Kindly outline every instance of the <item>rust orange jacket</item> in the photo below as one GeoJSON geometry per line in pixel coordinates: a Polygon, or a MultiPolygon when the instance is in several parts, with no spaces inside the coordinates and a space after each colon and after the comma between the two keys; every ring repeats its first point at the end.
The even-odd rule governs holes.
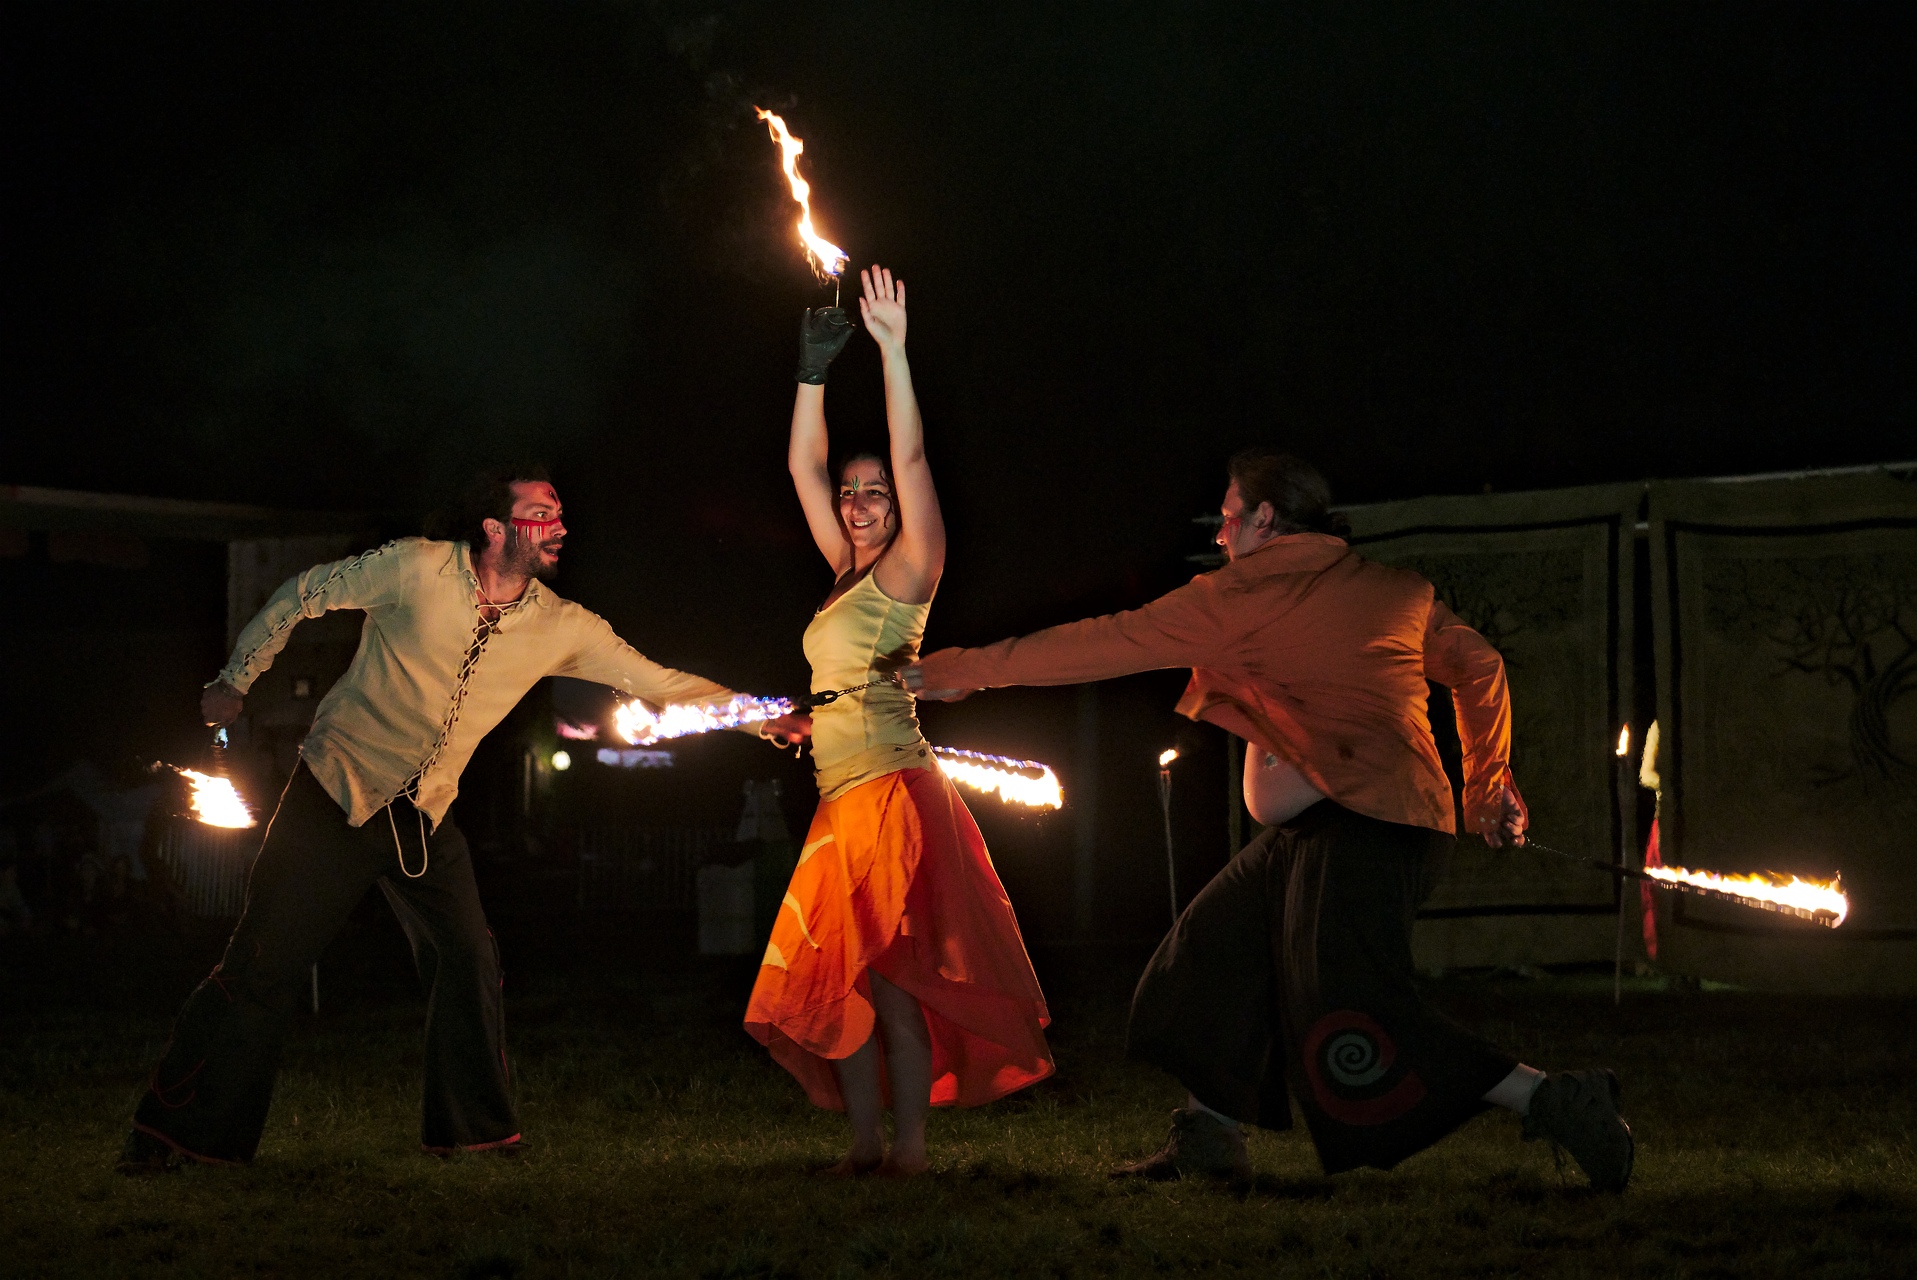
{"type": "Polygon", "coordinates": [[[927,689],[1081,683],[1153,669],[1191,666],[1193,676],[1177,708],[1182,714],[1217,725],[1292,763],[1323,794],[1354,811],[1381,820],[1454,832],[1453,795],[1439,760],[1427,713],[1427,680],[1451,689],[1463,751],[1466,825],[1479,833],[1497,826],[1502,786],[1508,785],[1511,714],[1503,662],[1496,650],[1435,597],[1432,585],[1416,573],[1367,561],[1334,536],[1308,533],[1282,536],[1136,610],[1066,624],[980,648],[943,650],[922,660],[927,689]]]}

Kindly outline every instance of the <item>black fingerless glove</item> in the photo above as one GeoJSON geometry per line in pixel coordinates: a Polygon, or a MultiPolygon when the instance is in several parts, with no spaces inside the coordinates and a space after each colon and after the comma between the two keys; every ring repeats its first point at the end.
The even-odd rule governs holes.
{"type": "Polygon", "coordinates": [[[845,311],[838,307],[807,309],[802,320],[800,350],[796,379],[800,383],[819,385],[825,384],[828,366],[845,346],[855,326],[847,319],[845,311]]]}

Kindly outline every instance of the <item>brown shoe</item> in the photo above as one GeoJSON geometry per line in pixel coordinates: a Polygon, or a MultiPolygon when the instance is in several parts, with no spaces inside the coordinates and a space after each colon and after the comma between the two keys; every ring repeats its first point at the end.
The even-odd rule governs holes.
{"type": "Polygon", "coordinates": [[[1110,1171],[1113,1178],[1137,1177],[1157,1181],[1174,1180],[1191,1175],[1233,1180],[1249,1178],[1251,1170],[1242,1131],[1205,1111],[1182,1109],[1172,1112],[1172,1125],[1166,1144],[1154,1154],[1110,1171]]]}

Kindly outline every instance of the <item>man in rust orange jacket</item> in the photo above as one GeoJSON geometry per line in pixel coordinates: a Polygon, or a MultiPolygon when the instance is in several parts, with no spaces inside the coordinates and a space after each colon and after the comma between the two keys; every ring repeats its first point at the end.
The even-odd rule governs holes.
{"type": "Polygon", "coordinates": [[[1465,824],[1494,847],[1522,842],[1527,815],[1509,770],[1511,714],[1502,658],[1414,573],[1365,561],[1334,534],[1327,486],[1314,468],[1276,450],[1248,449],[1232,460],[1219,537],[1230,563],[1134,611],[1068,624],[981,648],[941,650],[906,672],[907,687],[936,700],[996,686],[1075,683],[1170,667],[1194,668],[1178,710],[1246,739],[1246,805],[1265,828],[1187,907],[1149,964],[1133,1001],[1128,1051],[1175,1074],[1191,1093],[1164,1150],[1121,1171],[1154,1178],[1248,1170],[1239,1121],[1289,1128],[1291,1082],[1327,1173],[1365,1165],[1389,1169],[1493,1103],[1524,1114],[1526,1137],[1547,1137],[1569,1149],[1598,1187],[1623,1189],[1634,1151],[1610,1071],[1542,1074],[1459,1028],[1425,1005],[1414,986],[1409,933],[1432,866],[1455,836],[1454,804],[1427,718],[1427,680],[1451,689],[1463,751],[1465,824]]]}

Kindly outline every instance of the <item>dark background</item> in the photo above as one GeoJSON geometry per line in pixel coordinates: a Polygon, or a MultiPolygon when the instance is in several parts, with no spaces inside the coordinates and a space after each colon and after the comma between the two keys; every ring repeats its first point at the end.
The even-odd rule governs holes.
{"type": "MultiPolygon", "coordinates": [[[[778,107],[804,141],[819,227],[861,263],[883,260],[911,283],[911,349],[953,548],[927,645],[974,642],[1145,600],[1187,576],[1232,449],[1270,440],[1319,462],[1344,500],[1864,463],[1912,456],[1912,13],[1906,5],[986,5],[662,3],[529,5],[9,4],[4,15],[2,482],[374,513],[404,529],[479,463],[532,454],[553,464],[572,529],[562,587],[656,658],[756,691],[797,689],[807,675],[797,637],[828,584],[791,494],[783,457],[797,314],[824,299],[801,261],[775,150],[749,106],[778,107]]],[[[1171,672],[1115,686],[1103,723],[1140,762],[1101,794],[1141,868],[1155,840],[1148,748],[1179,733],[1171,672]]],[[[926,715],[935,740],[1059,760],[1072,749],[1072,694],[997,694],[926,715]]],[[[177,626],[139,715],[184,724],[223,647],[218,596],[177,626]]],[[[875,351],[860,335],[834,371],[828,398],[837,440],[872,443],[884,429],[875,351]]],[[[5,570],[19,627],[121,594],[114,569],[37,594],[32,555],[5,570]]],[[[1188,801],[1222,813],[1222,746],[1187,734],[1188,747],[1218,756],[1188,801]]],[[[47,695],[30,654],[9,662],[10,701],[47,695]]],[[[169,592],[126,605],[147,626],[190,608],[169,592]]],[[[196,550],[159,548],[196,582],[218,569],[196,550]]],[[[57,768],[15,744],[10,769],[57,768]]]]}

